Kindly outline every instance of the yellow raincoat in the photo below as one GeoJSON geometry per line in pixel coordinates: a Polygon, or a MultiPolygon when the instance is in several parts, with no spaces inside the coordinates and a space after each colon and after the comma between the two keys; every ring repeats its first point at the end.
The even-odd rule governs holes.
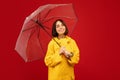
{"type": "Polygon", "coordinates": [[[44,60],[46,65],[47,67],[48,65],[48,80],[75,80],[74,71],[74,64],[77,64],[79,61],[79,50],[77,45],[75,41],[71,38],[67,36],[65,38],[59,39],[57,37],[53,38],[62,46],[66,47],[66,49],[74,54],[72,58],[71,56],[71,59],[69,59],[65,58],[65,57],[64,55],[60,55],[59,52],[60,48],[56,42],[52,39],[49,43],[48,45],[48,49],[44,60]]]}

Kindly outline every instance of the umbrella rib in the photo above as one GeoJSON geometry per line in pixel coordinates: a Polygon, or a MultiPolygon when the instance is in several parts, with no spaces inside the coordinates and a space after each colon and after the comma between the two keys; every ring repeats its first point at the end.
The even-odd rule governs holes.
{"type": "MultiPolygon", "coordinates": [[[[53,40],[57,43],[60,48],[61,46],[50,34],[49,34],[45,28],[45,26],[43,26],[43,24],[39,22],[37,21],[39,20],[36,21],[32,19],[30,19],[41,27],[39,28],[41,28],[52,38],[53,38],[53,40]]],[[[27,30],[29,30],[35,27],[32,27],[24,30],[23,31],[23,32],[27,30]]],[[[30,35],[30,37],[28,38],[30,38],[35,31],[30,35]]]]}
{"type": "MultiPolygon", "coordinates": [[[[41,13],[39,13],[37,17],[37,21],[41,19],[38,18],[41,18],[41,13]]],[[[33,21],[34,21],[34,20],[33,19],[33,21]]]]}
{"type": "Polygon", "coordinates": [[[53,39],[58,45],[60,47],[62,46],[51,36],[41,23],[38,22],[38,21],[36,22],[47,34],[52,38],[53,38],[53,39]]]}
{"type": "MultiPolygon", "coordinates": [[[[29,41],[30,39],[35,32],[35,30],[32,30],[30,36],[29,37],[29,41]]],[[[25,55],[28,57],[30,55],[25,55]]]]}
{"type": "Polygon", "coordinates": [[[39,38],[40,28],[38,31],[38,36],[37,37],[38,39],[43,52],[44,53],[45,53],[42,46],[41,42],[39,38]]]}
{"type": "Polygon", "coordinates": [[[35,31],[36,30],[32,30],[30,35],[29,38],[30,39],[34,33],[35,31]]]}
{"type": "MultiPolygon", "coordinates": [[[[45,21],[42,22],[45,23],[55,18],[61,18],[61,17],[51,17],[45,21]]],[[[74,18],[62,16],[63,19],[64,18],[72,19],[74,18]]]]}
{"type": "MultiPolygon", "coordinates": [[[[26,29],[22,30],[22,32],[24,32],[31,29],[35,27],[34,25],[33,27],[26,29]]],[[[38,24],[37,21],[39,20],[36,21],[32,19],[30,20],[38,24]]],[[[43,27],[46,27],[47,29],[51,29],[45,26],[43,27]]],[[[31,24],[31,26],[32,26],[32,25],[31,24]]]]}
{"type": "MultiPolygon", "coordinates": [[[[34,26],[27,29],[22,30],[22,32],[29,30],[35,27],[37,25],[34,25],[34,26]]],[[[30,19],[34,22],[36,22],[32,19],[30,19]]],[[[31,26],[32,26],[32,25],[31,24],[31,26]]]]}
{"type": "MultiPolygon", "coordinates": [[[[40,26],[43,27],[42,23],[39,22],[42,22],[37,20],[39,19],[35,20],[31,19],[31,20],[40,26]]],[[[49,27],[45,26],[44,25],[45,28],[50,29],[49,27]]]]}
{"type": "Polygon", "coordinates": [[[44,22],[45,19],[51,11],[53,9],[51,9],[46,13],[46,17],[45,15],[42,21],[44,22]]]}
{"type": "Polygon", "coordinates": [[[30,27],[32,28],[29,28],[21,31],[24,32],[33,28],[35,27],[30,27]]]}

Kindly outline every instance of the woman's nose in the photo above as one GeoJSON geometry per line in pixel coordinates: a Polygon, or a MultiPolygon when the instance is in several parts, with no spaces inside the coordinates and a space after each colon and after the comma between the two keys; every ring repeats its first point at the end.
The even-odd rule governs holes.
{"type": "Polygon", "coordinates": [[[60,27],[61,28],[63,28],[62,24],[60,27]]]}

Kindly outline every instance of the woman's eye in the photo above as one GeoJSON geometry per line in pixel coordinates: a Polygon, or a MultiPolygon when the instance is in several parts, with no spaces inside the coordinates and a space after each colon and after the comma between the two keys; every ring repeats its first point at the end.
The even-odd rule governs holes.
{"type": "Polygon", "coordinates": [[[60,26],[65,26],[63,24],[60,26]]]}
{"type": "Polygon", "coordinates": [[[60,27],[58,26],[60,25],[56,25],[56,28],[60,27]]]}

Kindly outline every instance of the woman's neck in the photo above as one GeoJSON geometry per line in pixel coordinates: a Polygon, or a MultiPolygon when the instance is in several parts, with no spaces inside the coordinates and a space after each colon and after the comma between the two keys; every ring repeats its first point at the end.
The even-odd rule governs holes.
{"type": "Polygon", "coordinates": [[[66,38],[65,37],[65,35],[58,35],[58,39],[66,38]]]}

